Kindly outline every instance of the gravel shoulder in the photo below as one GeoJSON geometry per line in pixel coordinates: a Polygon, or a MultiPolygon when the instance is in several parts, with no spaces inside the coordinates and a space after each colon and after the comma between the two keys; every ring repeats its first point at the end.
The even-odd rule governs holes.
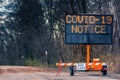
{"type": "Polygon", "coordinates": [[[120,80],[120,75],[118,74],[108,74],[107,76],[103,76],[100,74],[98,73],[100,72],[79,72],[75,73],[75,76],[69,76],[69,72],[62,72],[59,74],[61,75],[56,77],[57,70],[55,70],[51,68],[50,69],[48,68],[38,68],[30,67],[18,66],[12,67],[14,66],[10,67],[6,66],[8,67],[3,66],[5,67],[3,68],[0,67],[0,70],[4,70],[2,71],[6,70],[6,72],[2,72],[0,75],[0,80],[120,80]],[[23,71],[20,71],[21,70],[23,71]]]}

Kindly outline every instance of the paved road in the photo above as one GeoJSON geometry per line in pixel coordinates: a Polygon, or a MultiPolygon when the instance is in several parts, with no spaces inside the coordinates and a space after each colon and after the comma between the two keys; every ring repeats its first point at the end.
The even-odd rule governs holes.
{"type": "Polygon", "coordinates": [[[80,73],[76,73],[75,76],[69,76],[69,73],[65,73],[64,71],[64,73],[62,72],[60,76],[61,77],[56,77],[55,75],[57,74],[54,72],[52,73],[48,72],[50,73],[44,72],[35,72],[31,73],[10,73],[0,74],[0,80],[120,80],[120,75],[114,75],[102,76],[94,73],[90,74],[92,73],[83,73],[85,72],[80,73]]]}

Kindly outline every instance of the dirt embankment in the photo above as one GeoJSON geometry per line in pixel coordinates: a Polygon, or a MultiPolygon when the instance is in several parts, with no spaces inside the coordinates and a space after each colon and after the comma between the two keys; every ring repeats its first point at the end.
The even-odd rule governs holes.
{"type": "Polygon", "coordinates": [[[7,73],[19,73],[24,72],[28,73],[33,72],[56,72],[57,70],[50,68],[45,68],[41,67],[41,68],[26,66],[0,66],[0,74],[7,73]]]}

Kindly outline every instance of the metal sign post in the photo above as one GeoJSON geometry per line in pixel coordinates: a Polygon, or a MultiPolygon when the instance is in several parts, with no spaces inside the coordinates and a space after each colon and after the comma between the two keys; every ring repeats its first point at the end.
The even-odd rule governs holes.
{"type": "Polygon", "coordinates": [[[87,65],[86,64],[86,68],[88,71],[88,66],[87,66],[90,62],[90,45],[85,46],[87,47],[87,54],[86,63],[87,65]]]}
{"type": "Polygon", "coordinates": [[[46,65],[48,68],[48,55],[47,57],[48,53],[49,52],[45,51],[46,59],[46,65]]]}

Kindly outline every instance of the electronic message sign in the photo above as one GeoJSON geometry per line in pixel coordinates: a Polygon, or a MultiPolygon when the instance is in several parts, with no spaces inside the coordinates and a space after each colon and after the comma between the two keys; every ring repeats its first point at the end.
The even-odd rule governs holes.
{"type": "Polygon", "coordinates": [[[68,44],[112,44],[112,40],[113,26],[113,15],[104,15],[88,14],[79,14],[77,15],[66,15],[65,32],[65,43],[68,44]]]}

